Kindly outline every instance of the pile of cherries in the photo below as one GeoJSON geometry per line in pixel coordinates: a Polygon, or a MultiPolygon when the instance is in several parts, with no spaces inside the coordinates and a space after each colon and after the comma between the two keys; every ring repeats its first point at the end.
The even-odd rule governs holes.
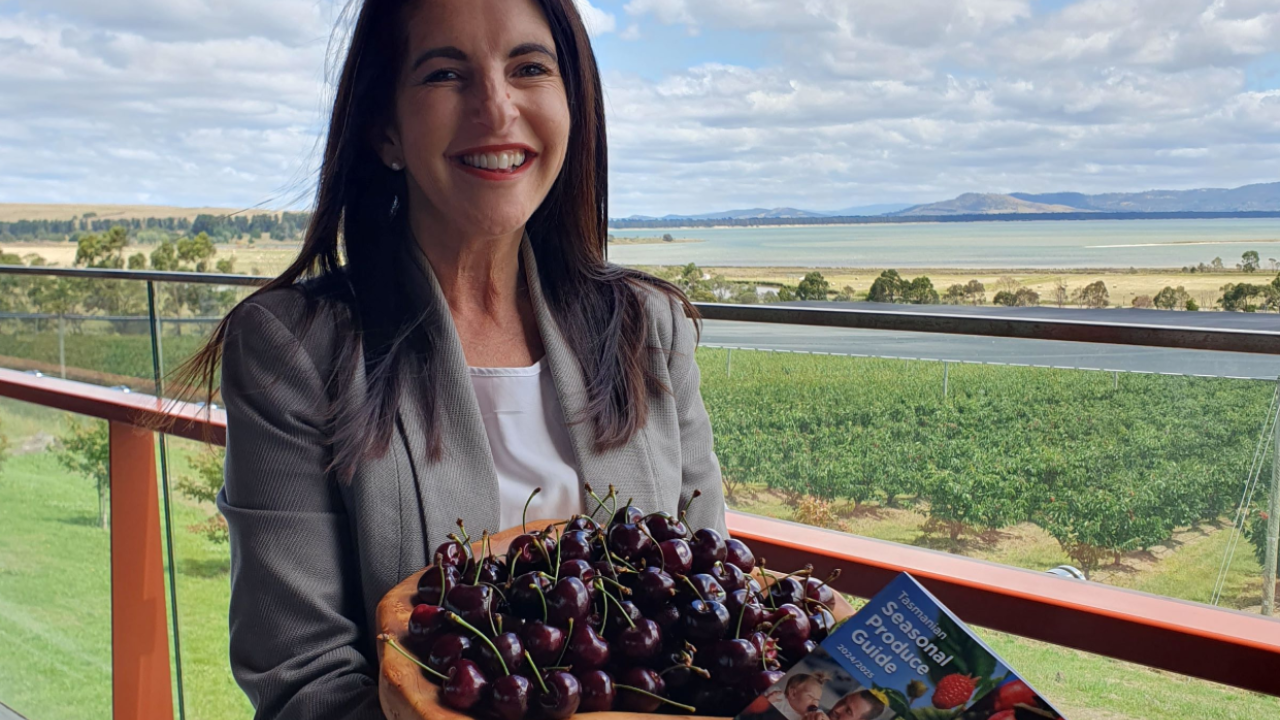
{"type": "Polygon", "coordinates": [[[442,703],[455,709],[501,720],[541,719],[560,720],[581,711],[682,712],[724,716],[736,715],[826,637],[836,621],[830,611],[835,597],[827,582],[812,578],[810,567],[783,577],[767,575],[745,543],[708,528],[691,531],[684,522],[687,504],[678,519],[665,511],[648,514],[629,504],[619,508],[613,488],[602,500],[588,488],[597,505],[595,512],[515,537],[504,558],[492,555],[486,532],[476,556],[463,526],[435,551],[433,563],[421,573],[407,636],[379,638],[418,664],[427,677],[440,684],[442,703]],[[606,524],[593,519],[603,508],[611,517],[606,524]]]}

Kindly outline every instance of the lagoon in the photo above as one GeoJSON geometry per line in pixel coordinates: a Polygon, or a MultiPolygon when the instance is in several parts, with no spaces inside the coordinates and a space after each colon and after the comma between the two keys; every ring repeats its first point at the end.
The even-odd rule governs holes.
{"type": "Polygon", "coordinates": [[[695,263],[705,266],[787,267],[952,268],[1173,268],[1210,262],[1217,256],[1231,269],[1246,250],[1257,250],[1266,270],[1269,258],[1280,258],[1280,218],[1213,219],[1047,221],[1014,221],[717,228],[610,230],[615,237],[650,237],[668,232],[677,239],[702,239],[700,243],[621,245],[610,247],[609,260],[626,265],[665,265],[695,263]]]}

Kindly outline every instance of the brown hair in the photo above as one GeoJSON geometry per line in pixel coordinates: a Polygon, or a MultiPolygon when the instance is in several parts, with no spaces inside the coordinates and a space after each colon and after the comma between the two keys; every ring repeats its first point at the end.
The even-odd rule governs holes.
{"type": "MultiPolygon", "coordinates": [[[[331,470],[347,481],[362,460],[386,453],[395,432],[398,402],[412,377],[432,377],[445,325],[428,320],[449,309],[424,306],[408,285],[427,278],[405,276],[401,250],[414,240],[402,207],[406,193],[404,176],[384,166],[369,139],[393,117],[396,83],[408,51],[404,15],[418,0],[364,0],[357,13],[336,91],[320,173],[314,211],[298,257],[281,274],[240,303],[270,291],[296,286],[307,299],[303,330],[315,318],[321,300],[338,303],[349,327],[341,334],[330,388],[331,470]],[[346,386],[362,362],[366,373],[365,389],[358,397],[346,386]]],[[[584,374],[588,396],[585,417],[569,420],[591,422],[598,451],[624,445],[646,423],[649,395],[667,390],[647,367],[647,314],[641,297],[643,288],[655,288],[697,319],[697,312],[676,286],[643,273],[607,263],[608,180],[604,106],[598,70],[585,27],[572,0],[534,0],[545,16],[553,37],[570,110],[571,130],[564,165],[553,187],[526,225],[547,304],[584,374]]],[[[212,401],[222,347],[234,310],[218,324],[208,342],[177,371],[176,387],[195,386],[212,401]]],[[[438,399],[431,382],[412,388],[419,396],[429,447],[439,452],[438,399]]]]}

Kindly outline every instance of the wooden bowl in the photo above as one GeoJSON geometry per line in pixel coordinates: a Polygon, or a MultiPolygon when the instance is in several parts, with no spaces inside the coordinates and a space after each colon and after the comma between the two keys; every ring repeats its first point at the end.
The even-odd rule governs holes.
{"type": "MultiPolygon", "coordinates": [[[[380,665],[379,693],[382,709],[388,720],[474,720],[471,716],[442,705],[438,686],[426,679],[421,669],[406,657],[386,646],[385,642],[377,642],[380,665]]],[[[408,634],[408,624],[421,571],[411,575],[388,592],[380,602],[377,611],[378,630],[395,638],[402,643],[408,634]]],[[[656,713],[615,712],[581,713],[572,716],[570,720],[639,720],[666,717],[656,713]]],[[[500,532],[490,538],[494,555],[503,556],[510,542],[524,531],[517,527],[500,532]]],[[[833,614],[838,621],[853,615],[854,610],[847,601],[837,593],[833,614]]],[[[688,720],[713,720],[708,716],[671,715],[688,720]]],[[[528,527],[544,528],[556,521],[538,521],[528,527]]],[[[479,553],[479,542],[472,547],[479,553]]]]}

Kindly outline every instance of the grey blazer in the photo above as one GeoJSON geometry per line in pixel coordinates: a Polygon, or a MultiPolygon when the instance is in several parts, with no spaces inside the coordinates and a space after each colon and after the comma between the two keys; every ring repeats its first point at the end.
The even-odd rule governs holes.
{"type": "MultiPolygon", "coordinates": [[[[447,341],[440,377],[428,378],[440,396],[443,456],[431,461],[411,392],[399,402],[400,431],[385,456],[363,465],[348,485],[325,474],[331,451],[326,439],[327,388],[342,326],[335,311],[324,309],[304,334],[300,332],[305,299],[298,288],[266,292],[234,311],[223,348],[222,392],[228,419],[225,485],[217,500],[231,533],[230,660],[233,674],[256,708],[256,717],[319,720],[383,717],[378,700],[374,618],[377,603],[390,588],[427,564],[429,552],[464,518],[470,533],[499,529],[498,479],[461,346],[448,311],[441,311],[447,341]]],[[[533,252],[527,238],[520,249],[546,356],[567,421],[581,480],[601,490],[612,484],[643,509],[675,511],[697,489],[704,495],[690,509],[691,526],[725,529],[720,471],[694,359],[695,329],[678,306],[656,292],[645,294],[649,328],[651,368],[672,392],[650,400],[648,423],[626,446],[600,454],[594,451],[590,423],[577,423],[587,398],[582,372],[549,311],[539,283],[533,252]]],[[[448,308],[430,267],[418,252],[422,292],[435,294],[435,308],[448,308]]]]}

